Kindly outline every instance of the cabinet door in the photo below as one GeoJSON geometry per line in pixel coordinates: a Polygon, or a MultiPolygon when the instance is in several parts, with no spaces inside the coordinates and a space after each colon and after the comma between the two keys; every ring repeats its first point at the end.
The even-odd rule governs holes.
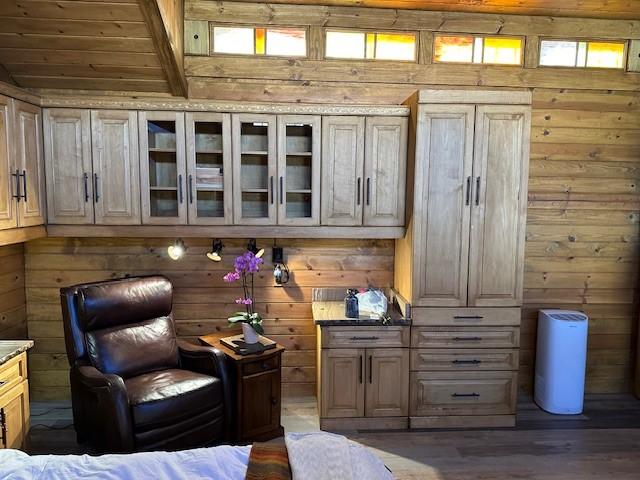
{"type": "Polygon", "coordinates": [[[405,216],[406,174],[407,150],[407,137],[408,119],[396,117],[368,117],[366,121],[366,140],[364,170],[365,183],[364,204],[364,225],[375,226],[404,226],[405,216]]]}
{"type": "Polygon", "coordinates": [[[187,223],[187,207],[185,191],[186,179],[184,114],[180,112],[157,112],[138,112],[139,129],[142,224],[162,224],[166,225],[187,223]]]}
{"type": "Polygon", "coordinates": [[[24,102],[14,100],[15,121],[13,130],[16,140],[15,149],[17,166],[21,176],[21,192],[22,198],[18,205],[18,226],[23,227],[45,224],[44,206],[45,202],[44,196],[45,188],[42,143],[43,139],[42,132],[42,114],[40,108],[24,102]]]}
{"type": "Polygon", "coordinates": [[[90,143],[90,114],[89,110],[64,109],[45,109],[43,113],[44,144],[47,197],[48,222],[52,224],[90,224],[94,222],[92,170],[90,143]]]}
{"type": "Polygon", "coordinates": [[[11,126],[12,121],[11,112],[11,99],[0,95],[0,229],[15,228],[17,225],[17,213],[16,209],[17,185],[18,180],[14,161],[11,126]]]}
{"type": "Polygon", "coordinates": [[[140,186],[137,112],[93,110],[91,115],[93,171],[93,188],[95,207],[96,224],[125,225],[141,224],[140,207],[140,186]]]}
{"type": "Polygon", "coordinates": [[[0,398],[0,420],[4,425],[4,442],[0,441],[0,448],[7,448],[18,449],[23,448],[25,439],[29,428],[29,408],[28,385],[25,380],[0,398]]]}
{"type": "Polygon", "coordinates": [[[366,404],[365,413],[367,417],[383,417],[408,416],[409,379],[410,361],[409,349],[390,348],[386,349],[366,349],[367,358],[366,375],[367,379],[366,390],[366,404]]]}
{"type": "Polygon", "coordinates": [[[277,163],[276,148],[277,139],[276,130],[276,115],[248,114],[237,114],[232,116],[233,179],[233,193],[234,223],[240,225],[272,225],[276,223],[277,210],[275,200],[276,193],[275,180],[277,174],[276,161],[277,163]]]}
{"type": "Polygon", "coordinates": [[[469,285],[469,306],[493,306],[497,307],[516,306],[522,304],[522,292],[529,147],[530,129],[530,108],[523,106],[477,106],[474,161],[474,189],[472,210],[469,285]]]}
{"type": "Polygon", "coordinates": [[[278,224],[287,225],[320,225],[320,147],[321,121],[319,116],[290,115],[278,117],[278,182],[277,186],[278,224]]]}
{"type": "Polygon", "coordinates": [[[418,286],[414,301],[417,306],[466,306],[467,300],[468,260],[472,164],[473,156],[474,106],[464,105],[433,105],[420,107],[417,130],[416,159],[413,238],[415,247],[414,266],[414,284],[418,286]]]}
{"type": "Polygon", "coordinates": [[[364,151],[364,139],[365,121],[363,117],[327,116],[322,119],[322,179],[321,224],[326,225],[342,225],[351,226],[362,225],[363,197],[364,151]]]}
{"type": "Polygon", "coordinates": [[[364,363],[365,349],[324,349],[321,353],[321,409],[320,416],[324,418],[363,417],[365,412],[364,405],[365,388],[364,381],[364,363]]]}
{"type": "Polygon", "coordinates": [[[231,119],[229,114],[207,113],[195,113],[187,112],[185,115],[187,150],[188,200],[189,223],[203,225],[233,224],[232,186],[231,119]]]}
{"type": "Polygon", "coordinates": [[[276,429],[280,426],[280,415],[281,407],[280,403],[281,395],[280,368],[266,372],[242,377],[242,416],[240,420],[240,436],[239,441],[252,438],[276,429]]]}

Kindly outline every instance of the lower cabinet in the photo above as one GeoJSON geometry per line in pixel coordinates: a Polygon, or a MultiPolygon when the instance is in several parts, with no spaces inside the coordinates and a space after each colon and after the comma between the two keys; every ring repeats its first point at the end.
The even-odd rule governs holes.
{"type": "Polygon", "coordinates": [[[0,448],[8,448],[19,449],[24,447],[29,427],[29,399],[27,373],[27,362],[26,353],[23,353],[0,366],[0,448]]]}
{"type": "Polygon", "coordinates": [[[318,397],[321,429],[336,430],[355,428],[406,428],[408,412],[409,374],[409,327],[362,327],[346,331],[341,327],[318,327],[320,339],[318,397]],[[327,344],[334,346],[336,337],[340,339],[339,346],[327,348],[327,344]],[[395,346],[390,338],[395,338],[395,346]]]}

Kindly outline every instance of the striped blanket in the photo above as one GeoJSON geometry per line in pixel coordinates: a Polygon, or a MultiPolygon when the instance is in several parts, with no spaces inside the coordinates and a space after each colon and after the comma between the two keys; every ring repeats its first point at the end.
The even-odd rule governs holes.
{"type": "Polygon", "coordinates": [[[269,442],[255,442],[251,449],[247,471],[245,480],[291,480],[292,477],[287,450],[284,440],[282,437],[269,442]]]}

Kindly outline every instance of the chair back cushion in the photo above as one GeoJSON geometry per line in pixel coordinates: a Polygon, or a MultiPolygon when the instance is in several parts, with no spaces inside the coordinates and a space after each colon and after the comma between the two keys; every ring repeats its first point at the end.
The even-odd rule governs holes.
{"type": "Polygon", "coordinates": [[[105,373],[113,373],[126,377],[159,369],[177,367],[179,360],[175,332],[171,314],[172,302],[172,286],[168,279],[162,276],[128,278],[80,285],[61,289],[61,296],[67,353],[70,365],[80,360],[88,361],[105,373]]]}
{"type": "Polygon", "coordinates": [[[178,367],[178,349],[173,322],[171,316],[165,316],[127,325],[96,330],[86,333],[86,341],[88,356],[92,365],[105,374],[116,374],[122,377],[127,378],[157,370],[178,367]]]}

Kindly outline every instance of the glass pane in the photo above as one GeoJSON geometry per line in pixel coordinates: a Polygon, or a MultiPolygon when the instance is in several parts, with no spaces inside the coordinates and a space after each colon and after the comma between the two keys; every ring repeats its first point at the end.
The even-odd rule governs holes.
{"type": "Polygon", "coordinates": [[[221,27],[215,26],[213,29],[212,41],[213,45],[212,51],[216,53],[243,54],[254,55],[254,29],[250,27],[221,27]]]}
{"type": "Polygon", "coordinates": [[[312,126],[303,124],[290,124],[286,126],[286,142],[287,154],[297,154],[301,153],[306,154],[310,154],[312,150],[312,126]]]}
{"type": "Polygon", "coordinates": [[[153,190],[150,191],[150,212],[152,217],[178,217],[178,208],[177,191],[153,190]]]}
{"type": "Polygon", "coordinates": [[[415,61],[415,55],[416,37],[412,34],[396,34],[378,33],[376,36],[376,41],[375,58],[386,60],[398,60],[415,61]]]}
{"type": "Polygon", "coordinates": [[[345,58],[360,59],[365,58],[365,34],[360,32],[326,31],[326,49],[325,56],[329,58],[345,58]]]}
{"type": "Polygon", "coordinates": [[[287,218],[309,218],[312,216],[311,211],[311,194],[307,193],[287,192],[286,201],[286,214],[287,218]]]}
{"type": "Polygon", "coordinates": [[[563,66],[572,67],[576,65],[577,46],[577,42],[571,41],[542,40],[540,50],[540,65],[551,66],[563,66]]]}
{"type": "Polygon", "coordinates": [[[494,64],[501,64],[520,65],[522,58],[522,40],[520,39],[496,37],[486,37],[484,40],[483,63],[494,64]]]}
{"type": "Polygon", "coordinates": [[[623,68],[624,52],[624,44],[620,43],[598,42],[589,42],[586,64],[587,67],[610,68],[623,68]]]}
{"type": "Polygon", "coordinates": [[[224,192],[220,190],[221,191],[197,191],[197,213],[198,217],[224,217],[224,192]]]}
{"type": "Polygon", "coordinates": [[[265,55],[265,39],[266,33],[264,28],[255,28],[255,54],[260,55],[265,55]]]}
{"type": "Polygon", "coordinates": [[[303,57],[307,55],[306,48],[306,30],[302,29],[268,29],[266,33],[266,55],[289,56],[298,56],[303,57]]]}
{"type": "Polygon", "coordinates": [[[176,143],[175,122],[171,121],[149,121],[147,125],[148,133],[148,146],[150,151],[155,151],[159,150],[164,151],[175,151],[176,147],[176,143]]]}
{"type": "Polygon", "coordinates": [[[242,216],[246,218],[263,218],[268,217],[268,192],[242,192],[242,216]]]}
{"type": "Polygon", "coordinates": [[[436,36],[434,44],[434,62],[452,62],[471,63],[473,55],[473,37],[436,36]]]}
{"type": "Polygon", "coordinates": [[[201,153],[218,153],[222,152],[222,124],[218,122],[195,122],[195,144],[196,152],[201,153]]]}

